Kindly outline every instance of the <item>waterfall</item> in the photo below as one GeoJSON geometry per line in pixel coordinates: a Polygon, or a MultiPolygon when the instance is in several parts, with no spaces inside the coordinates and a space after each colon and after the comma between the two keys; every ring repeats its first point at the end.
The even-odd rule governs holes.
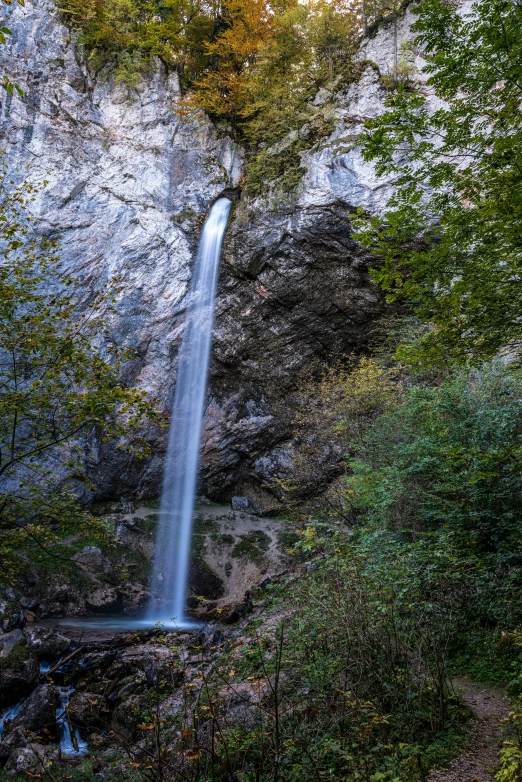
{"type": "Polygon", "coordinates": [[[148,620],[159,621],[168,626],[181,628],[191,626],[190,621],[185,616],[185,606],[192,526],[202,422],[204,410],[214,313],[214,308],[221,249],[231,204],[227,198],[221,198],[214,203],[203,228],[189,292],[186,321],[179,354],[177,380],[173,405],[163,485],[152,580],[152,597],[148,620]]]}

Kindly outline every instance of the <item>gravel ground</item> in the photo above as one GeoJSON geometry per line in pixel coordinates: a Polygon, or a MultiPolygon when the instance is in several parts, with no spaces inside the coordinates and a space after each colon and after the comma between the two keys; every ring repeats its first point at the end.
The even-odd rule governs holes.
{"type": "Polygon", "coordinates": [[[494,774],[498,761],[498,753],[502,738],[503,721],[509,712],[509,701],[503,689],[475,683],[462,679],[454,680],[455,691],[473,711],[475,718],[470,728],[468,741],[462,754],[453,760],[448,768],[435,770],[429,775],[429,782],[494,782],[494,774]]]}

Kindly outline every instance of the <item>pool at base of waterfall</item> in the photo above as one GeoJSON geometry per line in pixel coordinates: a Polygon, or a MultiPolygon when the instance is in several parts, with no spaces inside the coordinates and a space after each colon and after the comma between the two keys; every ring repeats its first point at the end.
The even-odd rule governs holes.
{"type": "Polygon", "coordinates": [[[179,620],[164,615],[152,616],[124,616],[120,615],[108,615],[89,617],[80,616],[76,617],[64,617],[41,623],[42,624],[74,629],[111,630],[120,631],[131,630],[164,629],[175,631],[195,631],[200,630],[203,624],[189,617],[183,617],[179,620]]]}

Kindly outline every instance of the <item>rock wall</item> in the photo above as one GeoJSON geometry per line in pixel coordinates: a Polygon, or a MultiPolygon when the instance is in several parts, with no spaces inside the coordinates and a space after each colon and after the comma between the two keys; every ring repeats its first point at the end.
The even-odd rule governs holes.
{"type": "MultiPolygon", "coordinates": [[[[155,395],[168,412],[175,384],[177,353],[183,328],[184,302],[201,224],[211,203],[225,189],[240,184],[242,155],[231,139],[203,119],[193,124],[181,121],[174,110],[180,89],[175,74],[167,73],[161,63],[133,90],[115,82],[109,70],[94,73],[60,18],[53,0],[43,0],[37,5],[6,7],[4,20],[14,34],[0,53],[5,60],[4,69],[26,90],[23,99],[1,95],[0,141],[11,176],[49,182],[33,203],[42,234],[60,235],[63,268],[80,280],[86,297],[115,273],[122,276],[122,287],[110,325],[112,340],[136,348],[136,358],[124,368],[126,379],[155,395]]],[[[361,349],[384,304],[368,276],[368,259],[351,238],[349,214],[358,204],[380,212],[389,196],[391,183],[379,180],[360,154],[356,142],[365,118],[381,111],[385,92],[375,66],[368,65],[358,82],[338,95],[319,94],[315,102],[333,102],[334,133],[302,158],[307,171],[297,194],[275,202],[238,203],[225,245],[216,315],[214,353],[202,450],[202,491],[220,500],[245,492],[262,508],[274,504],[272,480],[289,470],[294,449],[291,427],[292,408],[301,377],[315,367],[325,366],[332,357],[361,349]]],[[[88,469],[98,485],[97,497],[158,494],[167,434],[164,430],[150,432],[154,455],[145,463],[117,453],[110,444],[90,443],[86,455],[88,469]]],[[[361,59],[375,60],[383,72],[393,61],[393,32],[385,27],[361,50],[361,59]]],[[[410,17],[401,22],[400,37],[406,37],[410,17]]]]}
{"type": "MultiPolygon", "coordinates": [[[[363,43],[357,59],[361,62],[361,77],[342,91],[320,91],[314,103],[324,108],[335,127],[331,135],[303,156],[304,179],[295,194],[238,208],[225,242],[214,338],[211,399],[207,413],[203,450],[203,476],[205,487],[215,496],[229,497],[232,488],[251,497],[261,507],[267,508],[279,498],[275,479],[290,477],[295,450],[292,419],[301,379],[313,369],[318,371],[334,359],[363,349],[374,324],[384,310],[383,298],[368,277],[369,256],[353,241],[349,216],[359,205],[373,213],[382,214],[393,191],[393,180],[376,177],[373,166],[363,160],[358,142],[365,120],[383,112],[386,90],[381,77],[394,71],[395,22],[390,22],[363,43]]],[[[408,10],[397,22],[397,42],[409,40],[413,14],[408,10]]],[[[410,53],[420,81],[423,60],[420,52],[410,53]]]]}

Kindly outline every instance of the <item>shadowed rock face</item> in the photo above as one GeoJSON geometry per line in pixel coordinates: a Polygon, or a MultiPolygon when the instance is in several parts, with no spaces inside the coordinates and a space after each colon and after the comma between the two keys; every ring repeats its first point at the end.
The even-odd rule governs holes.
{"type": "MultiPolygon", "coordinates": [[[[3,96],[0,114],[0,142],[10,174],[19,182],[18,164],[31,163],[22,173],[32,181],[50,181],[32,205],[42,234],[62,235],[61,256],[64,269],[81,281],[85,302],[93,289],[102,288],[113,273],[122,275],[115,312],[106,319],[112,342],[136,349],[135,357],[123,367],[124,379],[156,397],[167,415],[173,398],[188,284],[202,223],[211,204],[223,192],[237,193],[241,172],[241,150],[207,121],[181,122],[174,109],[180,92],[177,78],[159,63],[135,91],[114,82],[109,72],[96,73],[83,61],[52,0],[43,0],[38,6],[13,4],[4,11],[13,36],[0,53],[6,60],[5,70],[27,90],[24,99],[3,96]]],[[[381,213],[391,192],[391,182],[377,179],[373,167],[364,162],[356,143],[366,118],[382,113],[385,94],[379,76],[393,60],[393,31],[385,28],[365,44],[360,58],[374,63],[362,69],[361,79],[338,94],[319,93],[315,105],[328,103],[335,128],[331,136],[303,156],[304,178],[296,193],[276,202],[237,203],[224,248],[214,334],[213,360],[202,446],[200,491],[218,500],[246,494],[260,510],[274,506],[273,480],[288,475],[296,448],[290,424],[302,376],[362,347],[384,304],[368,277],[368,259],[351,238],[349,214],[357,205],[381,213]]],[[[85,441],[85,466],[95,483],[97,499],[125,496],[156,496],[160,490],[167,436],[166,428],[150,428],[152,455],[146,462],[117,451],[111,443],[85,441]]],[[[407,36],[411,17],[409,11],[400,26],[400,40],[407,36]]],[[[94,496],[87,487],[77,485],[86,500],[94,496]]]]}
{"type": "Polygon", "coordinates": [[[383,310],[382,296],[368,278],[368,259],[351,237],[350,205],[337,202],[327,207],[296,207],[288,214],[263,213],[245,226],[232,225],[226,242],[216,314],[211,375],[211,398],[205,422],[202,458],[202,474],[206,492],[225,498],[235,487],[261,501],[273,477],[280,476],[292,465],[291,420],[295,407],[295,395],[303,376],[328,364],[332,357],[346,355],[364,346],[375,319],[383,310]]]}
{"type": "MultiPolygon", "coordinates": [[[[201,491],[215,499],[228,501],[233,494],[247,494],[260,511],[274,510],[277,503],[273,487],[274,479],[284,477],[290,470],[295,449],[292,439],[292,418],[295,408],[295,396],[304,375],[327,366],[332,359],[362,349],[377,317],[384,311],[383,298],[368,276],[369,258],[351,237],[351,205],[338,201],[324,207],[295,205],[286,213],[261,211],[245,225],[233,219],[225,241],[216,308],[208,402],[202,436],[201,469],[201,491]]],[[[95,477],[102,492],[124,494],[137,487],[141,496],[156,495],[160,491],[166,431],[159,433],[154,445],[155,455],[144,469],[143,464],[102,445],[100,463],[105,466],[95,477]]],[[[164,380],[168,401],[173,397],[175,373],[166,372],[164,380]]]]}

